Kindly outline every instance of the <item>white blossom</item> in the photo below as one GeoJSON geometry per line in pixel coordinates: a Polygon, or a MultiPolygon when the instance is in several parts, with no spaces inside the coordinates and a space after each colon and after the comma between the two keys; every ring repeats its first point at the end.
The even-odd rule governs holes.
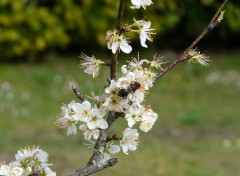
{"type": "Polygon", "coordinates": [[[75,103],[74,99],[73,101],[70,102],[67,106],[65,105],[61,106],[61,110],[62,116],[70,115],[72,112],[72,107],[75,103]]]}
{"type": "Polygon", "coordinates": [[[106,98],[106,100],[103,105],[104,106],[106,111],[110,111],[123,112],[125,108],[126,109],[127,109],[129,105],[128,106],[129,101],[126,99],[120,97],[116,95],[115,96],[111,96],[106,98]]]}
{"type": "Polygon", "coordinates": [[[143,121],[142,123],[141,121],[140,128],[141,130],[145,132],[147,132],[151,129],[154,124],[154,122],[152,121],[143,121]]]}
{"type": "Polygon", "coordinates": [[[52,164],[47,163],[48,161],[48,155],[46,152],[42,150],[37,147],[31,147],[33,148],[28,147],[27,148],[18,150],[17,154],[15,156],[16,161],[11,164],[16,167],[20,167],[24,168],[24,175],[27,175],[36,173],[45,174],[48,176],[54,176],[56,175],[54,171],[53,173],[48,167],[52,165],[52,164]]]}
{"type": "Polygon", "coordinates": [[[121,112],[128,107],[128,100],[120,97],[120,96],[117,95],[119,90],[119,82],[117,82],[113,80],[111,80],[111,82],[109,86],[105,89],[105,94],[106,92],[107,97],[104,103],[103,102],[103,106],[105,110],[106,111],[114,111],[121,112]]]}
{"type": "Polygon", "coordinates": [[[3,176],[21,176],[24,170],[20,167],[15,167],[11,165],[11,162],[9,165],[3,164],[1,164],[0,169],[0,175],[3,176]]]}
{"type": "Polygon", "coordinates": [[[109,149],[108,150],[110,154],[116,154],[120,152],[120,148],[119,145],[111,145],[109,149]]]}
{"type": "Polygon", "coordinates": [[[80,58],[84,59],[83,60],[80,64],[81,67],[86,69],[83,71],[88,74],[93,76],[93,78],[97,77],[99,73],[99,71],[101,64],[105,63],[104,62],[100,60],[97,60],[94,56],[90,57],[82,53],[80,57],[80,58]]]}
{"type": "Polygon", "coordinates": [[[144,91],[140,89],[136,90],[134,93],[130,93],[128,96],[128,99],[132,102],[132,106],[133,105],[141,106],[139,105],[144,101],[145,95],[144,96],[144,91]]]}
{"type": "Polygon", "coordinates": [[[149,62],[145,59],[141,59],[140,61],[139,57],[139,53],[138,55],[138,58],[133,57],[131,61],[126,61],[130,64],[127,66],[131,69],[129,70],[136,70],[134,69],[141,70],[144,68],[142,66],[144,62],[149,62]]]}
{"type": "Polygon", "coordinates": [[[143,111],[144,113],[145,108],[142,106],[130,106],[129,110],[128,111],[125,116],[125,118],[128,122],[128,126],[131,127],[137,122],[139,122],[143,119],[141,118],[143,111]]]}
{"type": "Polygon", "coordinates": [[[44,169],[46,176],[56,176],[56,172],[54,172],[48,167],[47,167],[44,169]]]}
{"type": "Polygon", "coordinates": [[[89,116],[91,112],[92,108],[91,107],[91,103],[89,101],[85,101],[83,102],[80,104],[81,103],[76,103],[72,105],[72,108],[75,113],[73,114],[74,118],[83,122],[86,121],[86,120],[89,116]]]}
{"type": "Polygon", "coordinates": [[[131,1],[133,5],[133,6],[130,7],[133,9],[140,9],[138,8],[143,7],[145,10],[147,5],[148,6],[152,4],[153,4],[152,0],[131,0],[131,1]]]}
{"type": "Polygon", "coordinates": [[[135,74],[132,72],[128,72],[128,73],[124,75],[124,77],[119,78],[117,81],[117,85],[118,89],[122,89],[123,88],[127,89],[131,83],[135,82],[135,74]]]}
{"type": "Polygon", "coordinates": [[[32,168],[28,166],[25,170],[25,175],[29,175],[33,173],[33,172],[32,168]]]}
{"type": "Polygon", "coordinates": [[[62,112],[60,118],[57,119],[56,123],[59,128],[64,129],[65,129],[67,135],[74,134],[76,134],[77,130],[76,126],[77,120],[75,116],[72,116],[75,114],[73,110],[73,106],[77,106],[76,105],[75,101],[71,101],[67,106],[65,105],[64,104],[61,108],[62,112]]]}
{"type": "Polygon", "coordinates": [[[123,34],[119,35],[117,30],[112,31],[108,30],[107,33],[106,37],[108,49],[111,49],[114,55],[116,52],[116,51],[121,49],[124,53],[130,53],[132,51],[132,47],[128,44],[127,38],[125,38],[125,36],[123,34]]]}
{"type": "Polygon", "coordinates": [[[31,160],[35,162],[37,161],[37,163],[36,164],[43,168],[53,165],[47,163],[48,159],[48,154],[44,151],[38,148],[33,147],[33,148],[28,147],[29,148],[22,149],[17,151],[19,152],[15,155],[16,162],[14,162],[15,165],[20,166],[22,165],[22,163],[31,161],[31,160]]]}
{"type": "Polygon", "coordinates": [[[150,36],[156,33],[152,32],[152,31],[156,30],[149,27],[151,27],[151,22],[149,21],[141,20],[137,20],[139,21],[135,21],[135,25],[140,29],[136,30],[131,30],[137,32],[141,35],[139,35],[140,41],[142,46],[146,48],[149,47],[146,44],[146,40],[148,40],[152,42],[153,40],[154,39],[150,36]]]}
{"type": "Polygon", "coordinates": [[[148,87],[152,87],[153,86],[154,78],[156,75],[157,74],[152,71],[147,69],[145,69],[144,72],[144,79],[145,77],[143,84],[148,87]]]}
{"type": "Polygon", "coordinates": [[[118,91],[118,89],[119,89],[116,81],[115,80],[111,80],[110,85],[105,89],[105,93],[109,95],[109,96],[113,96],[117,95],[118,91]]]}
{"type": "Polygon", "coordinates": [[[156,121],[158,117],[157,113],[153,112],[152,109],[148,109],[143,113],[142,118],[144,121],[154,121],[155,122],[156,121]]]}
{"type": "Polygon", "coordinates": [[[151,61],[149,61],[150,65],[150,67],[163,70],[163,67],[162,69],[161,65],[166,63],[169,61],[163,61],[164,57],[162,56],[154,55],[154,59],[151,61]]]}
{"type": "Polygon", "coordinates": [[[190,57],[188,61],[189,62],[198,63],[204,66],[210,65],[209,64],[208,62],[210,61],[208,56],[206,56],[203,54],[201,54],[199,50],[195,49],[191,49],[188,53],[189,57],[190,57]]]}
{"type": "Polygon", "coordinates": [[[133,151],[135,151],[137,148],[139,141],[138,143],[139,136],[139,132],[138,134],[137,129],[126,128],[123,133],[123,137],[121,141],[120,142],[120,146],[121,146],[124,153],[127,154],[128,154],[128,150],[133,151]]]}
{"type": "Polygon", "coordinates": [[[98,128],[105,129],[108,127],[108,124],[104,118],[103,118],[105,114],[97,109],[96,109],[92,110],[92,111],[89,116],[86,120],[87,125],[89,129],[94,129],[98,128]]]}
{"type": "Polygon", "coordinates": [[[104,101],[105,101],[106,97],[104,94],[97,95],[96,96],[92,90],[91,92],[91,96],[87,96],[91,99],[93,99],[93,100],[97,106],[101,106],[104,101]]]}
{"type": "Polygon", "coordinates": [[[74,134],[78,133],[77,132],[77,130],[76,125],[77,121],[74,116],[66,115],[62,117],[58,119],[57,119],[56,123],[59,128],[65,129],[67,135],[74,134]]]}
{"type": "Polygon", "coordinates": [[[100,134],[100,130],[98,129],[89,129],[87,125],[88,124],[83,124],[79,126],[79,128],[82,132],[83,130],[84,139],[89,141],[93,140],[91,139],[97,140],[100,134]]]}
{"type": "Polygon", "coordinates": [[[157,74],[152,71],[145,68],[144,70],[135,70],[134,73],[136,78],[136,82],[137,80],[145,90],[147,90],[151,87],[153,86],[154,78],[156,75],[157,74]]]}
{"type": "Polygon", "coordinates": [[[123,74],[127,74],[128,70],[126,68],[127,65],[123,65],[121,68],[121,70],[123,74]]]}
{"type": "Polygon", "coordinates": [[[142,115],[142,121],[140,125],[140,129],[145,132],[147,132],[151,129],[158,117],[158,115],[150,109],[146,110],[142,115]]]}

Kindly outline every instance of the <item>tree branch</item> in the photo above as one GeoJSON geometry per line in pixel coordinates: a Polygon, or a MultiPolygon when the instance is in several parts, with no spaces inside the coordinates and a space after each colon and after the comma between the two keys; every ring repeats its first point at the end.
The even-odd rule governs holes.
{"type": "Polygon", "coordinates": [[[68,175],[69,176],[87,176],[97,172],[104,169],[108,167],[115,166],[113,165],[117,164],[118,160],[117,158],[113,158],[107,161],[102,162],[103,157],[103,153],[107,143],[108,132],[112,124],[120,115],[119,113],[113,112],[109,112],[107,121],[108,123],[108,128],[106,129],[101,129],[99,137],[95,145],[94,152],[92,156],[87,165],[83,167],[68,175]]]}
{"type": "Polygon", "coordinates": [[[75,94],[77,97],[78,98],[82,101],[82,102],[86,100],[84,96],[78,91],[76,87],[72,85],[72,89],[75,94]]]}
{"type": "Polygon", "coordinates": [[[171,63],[163,70],[156,75],[154,79],[155,81],[157,80],[174,67],[174,66],[183,61],[189,59],[188,55],[187,54],[206,34],[209,30],[211,30],[215,27],[217,20],[218,17],[223,8],[226,4],[228,1],[229,0],[224,0],[213,17],[210,22],[204,29],[200,35],[199,33],[199,35],[188,47],[178,58],[171,63]]]}
{"type": "Polygon", "coordinates": [[[101,165],[88,165],[83,168],[81,168],[78,170],[68,175],[71,176],[86,176],[91,175],[106,168],[113,166],[118,162],[118,159],[116,158],[111,158],[113,159],[109,159],[108,161],[101,163],[101,165]]]}
{"type": "MultiPolygon", "coordinates": [[[[115,54],[113,54],[111,62],[110,73],[110,78],[115,80],[116,79],[117,67],[118,55],[119,51],[117,50],[115,54]]],[[[124,8],[125,0],[120,0],[118,12],[117,23],[116,28],[120,34],[122,20],[124,8]]]]}

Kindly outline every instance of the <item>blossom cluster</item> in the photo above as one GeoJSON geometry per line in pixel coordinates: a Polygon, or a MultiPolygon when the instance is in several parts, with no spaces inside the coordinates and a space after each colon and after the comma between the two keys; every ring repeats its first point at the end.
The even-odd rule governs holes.
{"type": "MultiPolygon", "coordinates": [[[[153,85],[156,74],[153,70],[156,69],[162,69],[161,65],[163,64],[162,57],[154,56],[154,60],[150,61],[145,59],[139,61],[139,56],[121,67],[122,76],[116,80],[111,80],[105,90],[105,95],[96,96],[93,92],[92,98],[94,101],[94,105],[92,106],[89,101],[85,100],[81,103],[73,101],[67,105],[62,106],[62,111],[60,116],[56,122],[59,128],[65,129],[67,135],[73,134],[77,134],[77,125],[79,125],[79,129],[83,132],[84,139],[90,141],[90,145],[94,145],[100,134],[100,130],[108,128],[108,124],[104,117],[109,112],[118,112],[127,121],[128,127],[123,132],[122,137],[118,138],[120,144],[116,144],[110,140],[106,146],[103,156],[103,162],[109,159],[111,154],[115,154],[120,152],[121,148],[126,155],[130,151],[135,151],[139,142],[139,134],[137,130],[132,127],[140,128],[141,131],[147,132],[151,129],[158,117],[158,116],[150,107],[143,104],[147,92],[153,85]],[[144,67],[144,65],[148,65],[148,67],[144,67]]],[[[133,50],[129,43],[128,39],[125,35],[126,32],[133,32],[138,33],[142,47],[147,47],[146,42],[147,40],[152,41],[151,35],[154,34],[150,21],[134,19],[133,25],[125,25],[123,29],[108,30],[106,34],[107,47],[115,54],[116,52],[121,50],[125,53],[129,53],[133,50]]],[[[80,66],[85,69],[84,72],[91,75],[95,78],[98,74],[101,65],[106,64],[103,62],[95,58],[94,56],[90,57],[84,54],[80,56],[83,60],[80,65],[80,66]]],[[[135,9],[144,8],[152,4],[152,0],[131,0],[132,4],[131,8],[135,9]]]]}
{"type": "Polygon", "coordinates": [[[108,125],[106,121],[103,117],[104,117],[106,113],[103,109],[102,107],[97,107],[97,105],[92,106],[90,102],[89,101],[85,101],[81,103],[78,103],[74,101],[73,101],[67,105],[63,105],[61,108],[62,111],[60,117],[56,122],[59,127],[65,129],[66,129],[66,134],[68,135],[77,133],[77,129],[76,125],[80,123],[79,129],[83,131],[84,136],[86,140],[97,139],[99,135],[99,129],[105,129],[109,126],[108,125]]]}
{"type": "Polygon", "coordinates": [[[2,163],[0,167],[0,175],[9,176],[25,176],[36,175],[36,174],[40,176],[56,176],[56,173],[54,172],[48,167],[52,165],[52,164],[47,163],[48,159],[48,154],[44,151],[40,149],[37,147],[33,147],[31,148],[29,147],[24,149],[20,149],[15,156],[16,160],[12,162],[7,165],[7,164],[2,163]]]}
{"type": "MultiPolygon", "coordinates": [[[[73,101],[67,105],[62,106],[62,112],[60,118],[56,121],[59,128],[65,129],[67,135],[73,134],[77,134],[77,124],[83,133],[84,139],[90,142],[90,146],[94,147],[101,131],[108,128],[108,124],[105,115],[111,112],[116,112],[127,121],[127,127],[123,132],[121,138],[113,134],[113,138],[109,137],[109,138],[103,153],[101,162],[105,162],[110,159],[112,154],[119,153],[122,148],[123,153],[128,154],[128,151],[135,151],[139,143],[139,136],[138,129],[144,132],[149,132],[152,128],[159,116],[151,109],[150,105],[145,105],[144,102],[146,96],[150,88],[152,87],[157,76],[155,70],[159,68],[161,72],[165,70],[161,66],[166,63],[163,58],[157,55],[154,56],[153,60],[139,59],[139,54],[138,57],[131,60],[121,67],[122,76],[117,79],[109,80],[103,95],[96,96],[93,92],[91,99],[95,100],[93,106],[89,101],[85,100],[81,103],[73,101]]],[[[133,23],[130,25],[126,25],[120,29],[108,30],[106,33],[107,46],[112,52],[114,54],[121,50],[125,53],[130,53],[132,48],[128,39],[125,35],[128,32],[133,32],[139,35],[141,46],[146,48],[148,47],[146,43],[148,41],[152,42],[153,40],[152,36],[155,29],[151,28],[151,21],[133,19],[133,23]]],[[[100,66],[103,65],[111,66],[110,62],[98,60],[93,56],[91,57],[83,54],[80,56],[83,60],[80,65],[84,70],[84,72],[94,77],[98,77],[100,66]]],[[[208,58],[195,49],[188,52],[188,57],[186,57],[190,62],[199,63],[207,66],[208,58]]],[[[131,0],[132,4],[131,8],[138,9],[142,7],[145,9],[149,5],[153,4],[151,0],[131,0]]]]}
{"type": "Polygon", "coordinates": [[[144,68],[142,64],[149,64],[158,68],[164,62],[159,62],[160,57],[155,57],[154,61],[149,61],[145,59],[141,60],[134,58],[130,61],[128,65],[123,65],[121,70],[124,75],[117,80],[112,80],[109,86],[105,89],[106,97],[105,101],[103,104],[104,109],[107,111],[115,111],[124,114],[124,118],[127,120],[129,128],[131,128],[135,125],[139,126],[142,131],[147,132],[151,129],[157,118],[157,114],[153,112],[151,108],[142,104],[144,102],[146,94],[149,88],[153,86],[154,78],[157,74],[150,68],[144,68]]]}
{"type": "MultiPolygon", "coordinates": [[[[151,23],[150,21],[140,20],[135,20],[134,18],[134,23],[130,25],[126,25],[125,28],[124,28],[120,30],[116,30],[116,29],[112,31],[110,30],[108,30],[106,34],[106,38],[108,49],[112,50],[112,54],[113,52],[115,54],[118,50],[120,51],[121,50],[125,53],[129,53],[132,51],[132,47],[128,44],[129,42],[125,36],[124,33],[127,32],[134,32],[138,34],[139,34],[139,38],[142,46],[143,47],[147,48],[146,41],[147,40],[152,41],[153,40],[151,36],[152,34],[156,34],[151,31],[156,30],[149,27],[151,27],[151,23]]],[[[142,7],[144,8],[144,9],[154,3],[150,0],[131,0],[133,6],[130,7],[133,9],[138,9],[142,7]]]]}
{"type": "MultiPolygon", "coordinates": [[[[125,53],[129,53],[132,51],[132,47],[129,44],[129,42],[123,33],[115,29],[115,30],[112,31],[110,30],[107,31],[106,36],[107,43],[108,49],[112,50],[112,53],[116,54],[116,51],[121,50],[125,53]]],[[[148,40],[152,42],[153,40],[151,36],[151,35],[156,33],[152,32],[152,31],[156,30],[149,27],[151,27],[151,23],[150,21],[140,20],[135,20],[134,18],[134,23],[125,27],[125,32],[134,32],[138,34],[139,34],[139,38],[141,43],[141,46],[147,48],[146,41],[148,40]]]]}
{"type": "Polygon", "coordinates": [[[151,109],[149,105],[143,105],[144,101],[149,89],[153,86],[156,68],[162,70],[162,64],[164,64],[163,57],[155,55],[152,61],[145,59],[134,58],[121,67],[122,76],[115,80],[111,80],[105,90],[105,94],[97,96],[92,93],[91,99],[95,100],[93,107],[90,102],[86,100],[81,103],[72,101],[67,105],[63,105],[61,109],[62,111],[60,116],[56,122],[59,128],[65,129],[67,135],[73,134],[77,134],[77,125],[79,125],[79,129],[83,132],[84,139],[90,141],[94,145],[100,134],[100,130],[108,128],[108,124],[105,119],[105,115],[109,112],[118,112],[126,120],[128,127],[124,130],[121,138],[118,138],[119,144],[113,142],[109,142],[105,149],[103,161],[109,158],[111,154],[119,153],[121,148],[124,153],[128,155],[128,151],[135,151],[139,142],[139,134],[136,128],[138,128],[144,132],[148,132],[153,126],[158,117],[158,115],[151,109]]]}

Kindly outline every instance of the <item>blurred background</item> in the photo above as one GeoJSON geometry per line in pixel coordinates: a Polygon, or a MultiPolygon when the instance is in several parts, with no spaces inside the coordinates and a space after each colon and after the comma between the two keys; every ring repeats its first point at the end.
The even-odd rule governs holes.
{"type": "MultiPolygon", "coordinates": [[[[92,89],[97,93],[104,91],[105,81],[109,76],[109,69],[102,69],[99,77],[93,81],[78,68],[80,52],[89,55],[93,55],[100,59],[111,58],[111,51],[106,49],[105,33],[108,29],[113,30],[116,24],[118,1],[102,0],[0,0],[0,147],[0,162],[10,162],[20,147],[38,145],[50,155],[49,161],[54,164],[53,169],[60,175],[65,175],[83,165],[88,161],[92,151],[86,147],[81,134],[66,137],[63,132],[57,129],[54,123],[63,103],[67,104],[73,99],[77,100],[70,88],[72,84],[76,85],[83,94],[88,95],[92,89]]],[[[160,79],[150,91],[146,103],[152,105],[153,110],[158,113],[159,119],[149,133],[141,133],[141,142],[137,151],[131,153],[127,156],[119,153],[120,162],[114,167],[98,173],[95,175],[133,175],[150,176],[154,175],[175,176],[233,176],[240,175],[239,163],[240,159],[240,55],[240,0],[230,0],[226,7],[224,20],[218,27],[206,35],[197,46],[202,51],[212,59],[209,67],[191,64],[181,64],[160,79]]],[[[134,10],[127,7],[131,6],[130,0],[126,2],[125,15],[123,19],[123,24],[129,24],[133,23],[133,18],[151,20],[156,32],[153,43],[147,43],[149,49],[141,48],[138,36],[129,34],[133,48],[132,53],[128,55],[120,54],[120,65],[134,56],[140,51],[140,58],[151,59],[156,53],[164,56],[169,60],[175,59],[181,51],[187,47],[209,22],[222,1],[218,0],[153,0],[154,4],[146,9],[134,10]]],[[[124,119],[118,119],[110,133],[119,135],[126,124],[124,119]]]]}

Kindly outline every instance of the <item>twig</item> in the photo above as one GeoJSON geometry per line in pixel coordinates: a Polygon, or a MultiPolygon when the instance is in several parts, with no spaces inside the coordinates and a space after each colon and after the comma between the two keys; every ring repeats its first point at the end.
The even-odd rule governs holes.
{"type": "Polygon", "coordinates": [[[106,168],[113,166],[118,162],[118,159],[116,158],[111,158],[113,159],[109,159],[108,161],[101,163],[101,165],[88,165],[83,168],[81,168],[78,170],[68,175],[71,176],[86,176],[91,175],[106,168]]]}
{"type": "Polygon", "coordinates": [[[70,174],[67,176],[87,176],[97,172],[108,167],[115,166],[113,165],[117,164],[118,160],[117,158],[113,158],[109,160],[104,162],[102,161],[103,153],[107,143],[107,138],[109,129],[114,121],[118,118],[120,114],[118,113],[113,112],[109,112],[107,121],[108,123],[108,128],[100,131],[100,135],[95,145],[94,152],[91,158],[86,166],[81,168],[70,174]]]}
{"type": "Polygon", "coordinates": [[[77,97],[78,98],[83,102],[86,100],[84,96],[78,91],[76,87],[72,85],[72,89],[75,94],[77,97]]]}
{"type": "Polygon", "coordinates": [[[187,57],[187,53],[202,39],[208,31],[213,29],[213,27],[215,24],[219,15],[223,8],[226,4],[228,1],[229,0],[224,0],[219,8],[213,17],[208,25],[206,26],[202,32],[190,45],[178,58],[171,63],[163,70],[156,75],[154,79],[155,81],[159,79],[161,77],[176,65],[181,62],[188,59],[190,57],[187,57]]]}

